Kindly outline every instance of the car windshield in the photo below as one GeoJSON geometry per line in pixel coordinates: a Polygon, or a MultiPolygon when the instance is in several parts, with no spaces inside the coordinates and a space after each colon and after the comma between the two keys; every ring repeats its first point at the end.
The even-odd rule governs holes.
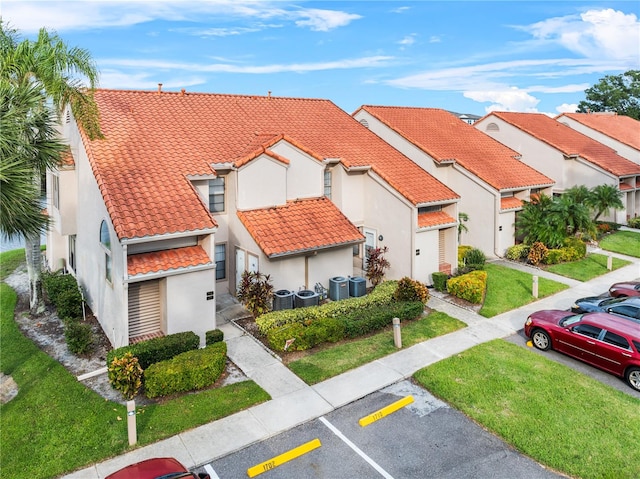
{"type": "Polygon", "coordinates": [[[581,320],[583,315],[581,314],[579,315],[573,315],[567,316],[563,318],[559,321],[559,325],[563,327],[567,327],[581,320]]]}
{"type": "Polygon", "coordinates": [[[605,300],[600,303],[600,306],[610,306],[627,300],[630,298],[624,297],[619,297],[617,298],[609,298],[605,300]]]}

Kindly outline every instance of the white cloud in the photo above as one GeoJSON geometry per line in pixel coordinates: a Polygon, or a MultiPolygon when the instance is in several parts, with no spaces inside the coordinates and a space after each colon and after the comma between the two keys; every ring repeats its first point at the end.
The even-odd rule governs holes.
{"type": "Polygon", "coordinates": [[[556,111],[559,113],[573,113],[577,111],[578,105],[576,104],[570,104],[564,103],[556,107],[556,111]]]}
{"type": "Polygon", "coordinates": [[[429,43],[439,43],[442,41],[440,36],[439,36],[434,35],[429,38],[429,43]]]}
{"type": "Polygon", "coordinates": [[[362,16],[355,14],[351,14],[344,12],[331,10],[309,9],[303,9],[292,14],[294,16],[304,18],[301,20],[296,20],[295,24],[303,27],[308,26],[311,30],[318,31],[328,31],[340,27],[346,26],[354,20],[360,19],[362,16]]]}
{"type": "Polygon", "coordinates": [[[416,35],[417,34],[413,33],[411,34],[406,36],[401,40],[397,43],[404,46],[410,45],[409,46],[414,44],[416,40],[416,35]]]}
{"type": "Polygon", "coordinates": [[[157,88],[158,83],[162,83],[164,89],[175,89],[204,84],[206,83],[206,79],[201,77],[177,77],[170,74],[162,73],[155,74],[151,73],[127,73],[112,69],[101,71],[99,87],[111,89],[133,89],[137,90],[142,89],[148,90],[157,88]]]}
{"type": "Polygon", "coordinates": [[[488,113],[492,111],[508,111],[531,112],[537,112],[536,107],[541,100],[529,95],[526,91],[513,87],[508,89],[491,91],[490,90],[476,91],[465,91],[463,95],[467,98],[480,102],[492,102],[490,106],[485,107],[485,111],[488,113]]]}
{"type": "Polygon", "coordinates": [[[640,22],[635,14],[627,14],[610,8],[599,10],[589,10],[579,15],[573,15],[548,19],[522,28],[530,33],[537,40],[556,43],[570,51],[585,57],[585,58],[627,60],[637,65],[640,57],[640,22]]]}

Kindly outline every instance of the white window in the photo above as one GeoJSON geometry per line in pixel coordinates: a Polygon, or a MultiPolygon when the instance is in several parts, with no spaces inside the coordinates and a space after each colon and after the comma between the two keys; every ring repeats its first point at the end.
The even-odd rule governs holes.
{"type": "Polygon", "coordinates": [[[103,247],[105,254],[105,276],[110,283],[112,280],[111,253],[111,246],[109,229],[106,221],[104,219],[101,224],[100,231],[100,242],[103,247]]]}
{"type": "Polygon", "coordinates": [[[326,169],[324,172],[324,196],[325,196],[329,199],[331,199],[332,185],[332,175],[331,170],[326,169]]]}
{"type": "Polygon", "coordinates": [[[216,213],[221,213],[225,211],[225,177],[221,176],[209,181],[209,211],[216,213]]]}
{"type": "Polygon", "coordinates": [[[56,175],[52,175],[52,185],[51,183],[52,191],[52,200],[53,206],[57,209],[59,209],[59,177],[56,175]]]}
{"type": "Polygon", "coordinates": [[[226,278],[226,244],[216,244],[215,249],[215,254],[216,276],[216,280],[222,280],[226,278]]]}

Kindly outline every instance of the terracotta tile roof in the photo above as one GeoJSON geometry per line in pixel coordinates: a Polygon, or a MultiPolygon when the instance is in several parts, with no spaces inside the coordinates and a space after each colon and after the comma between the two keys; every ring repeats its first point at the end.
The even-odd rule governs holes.
{"type": "Polygon", "coordinates": [[[620,185],[619,183],[619,188],[621,191],[630,190],[636,189],[633,186],[625,183],[621,183],[620,185]]]}
{"type": "Polygon", "coordinates": [[[205,251],[201,246],[191,246],[182,248],[130,255],[127,258],[127,268],[129,277],[141,274],[160,272],[201,265],[212,264],[212,262],[205,251]]]}
{"type": "Polygon", "coordinates": [[[286,205],[269,208],[245,211],[238,211],[237,215],[267,257],[274,257],[357,243],[364,241],[364,236],[328,198],[319,198],[290,201],[286,205]]]}
{"type": "Polygon", "coordinates": [[[88,152],[89,159],[116,232],[120,239],[196,230],[214,227],[215,223],[206,206],[195,193],[186,176],[213,175],[215,165],[230,164],[245,157],[278,135],[292,138],[320,158],[338,158],[346,168],[369,167],[414,205],[458,199],[458,195],[427,173],[328,100],[189,93],[106,90],[96,90],[95,97],[100,113],[100,126],[106,138],[99,140],[90,140],[83,133],[83,141],[88,152]]]}
{"type": "Polygon", "coordinates": [[[607,146],[563,124],[544,114],[536,113],[492,112],[488,116],[494,115],[555,148],[565,155],[570,156],[578,155],[604,170],[618,177],[640,174],[640,166],[624,158],[607,146]]]}
{"type": "Polygon", "coordinates": [[[562,122],[562,117],[566,117],[574,120],[590,128],[614,139],[635,149],[640,151],[640,121],[624,115],[589,113],[564,113],[557,116],[556,120],[562,122]]]}
{"type": "Polygon", "coordinates": [[[75,162],[70,147],[67,147],[61,154],[61,165],[67,167],[71,167],[75,166],[75,162]]]}
{"type": "Polygon", "coordinates": [[[433,158],[438,163],[453,160],[465,169],[498,190],[524,187],[552,185],[556,182],[517,159],[519,153],[507,147],[481,131],[461,120],[455,115],[445,110],[430,108],[396,107],[374,106],[366,105],[361,107],[433,158]]]}
{"type": "Polygon", "coordinates": [[[501,210],[503,210],[521,208],[523,204],[522,200],[512,196],[513,197],[505,197],[501,198],[501,210]]]}
{"type": "Polygon", "coordinates": [[[439,225],[450,224],[455,224],[456,220],[452,217],[446,213],[441,211],[433,211],[435,212],[418,213],[418,227],[421,228],[431,227],[439,225]]]}

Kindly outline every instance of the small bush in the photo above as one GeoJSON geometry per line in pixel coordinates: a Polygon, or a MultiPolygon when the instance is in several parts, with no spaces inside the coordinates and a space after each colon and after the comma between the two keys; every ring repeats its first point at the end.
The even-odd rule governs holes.
{"type": "Polygon", "coordinates": [[[484,253],[480,249],[476,248],[472,248],[472,249],[466,252],[464,256],[464,262],[467,268],[472,267],[476,269],[483,269],[486,261],[486,257],[484,253]]]}
{"type": "Polygon", "coordinates": [[[563,257],[563,250],[561,249],[549,249],[545,257],[544,262],[546,264],[557,264],[563,261],[562,259],[563,257]]]}
{"type": "Polygon", "coordinates": [[[447,281],[450,276],[445,273],[437,272],[432,273],[433,285],[436,291],[442,292],[446,292],[446,287],[447,281]]]}
{"type": "Polygon", "coordinates": [[[517,244],[519,245],[514,245],[508,248],[505,255],[507,259],[514,261],[520,261],[527,258],[529,252],[530,246],[523,244],[517,244]]]}
{"type": "Polygon", "coordinates": [[[202,389],[215,383],[225,369],[227,346],[225,342],[218,342],[202,349],[184,352],[169,360],[159,362],[150,366],[144,372],[145,395],[150,398],[165,396],[176,393],[202,389]]]}
{"type": "Polygon", "coordinates": [[[469,245],[459,245],[457,255],[458,267],[464,267],[464,258],[467,252],[473,249],[473,247],[469,245]]]}
{"type": "Polygon", "coordinates": [[[57,306],[58,296],[62,293],[67,291],[78,290],[78,285],[75,277],[70,274],[64,274],[60,271],[52,273],[46,272],[42,274],[42,284],[47,298],[51,304],[57,306]]]}
{"type": "Polygon", "coordinates": [[[395,300],[400,302],[413,301],[419,301],[425,304],[429,301],[429,292],[426,286],[418,281],[412,279],[408,277],[404,277],[398,282],[398,286],[394,294],[395,300]]]}
{"type": "Polygon", "coordinates": [[[565,261],[573,261],[585,257],[587,253],[587,246],[585,242],[579,238],[571,237],[564,240],[563,244],[564,250],[573,249],[573,252],[569,251],[565,251],[565,258],[572,258],[570,259],[565,259],[565,261]]]}
{"type": "Polygon", "coordinates": [[[65,338],[68,349],[74,354],[79,355],[87,353],[91,350],[94,341],[94,337],[92,329],[90,325],[86,323],[82,323],[78,321],[69,321],[65,324],[64,331],[65,338]]]}
{"type": "Polygon", "coordinates": [[[142,385],[142,381],[143,371],[139,364],[138,359],[133,356],[130,352],[126,352],[122,358],[114,358],[108,367],[108,376],[109,382],[113,388],[121,392],[123,396],[126,400],[132,400],[137,394],[142,385]]]}
{"type": "Polygon", "coordinates": [[[56,305],[57,313],[60,318],[69,318],[74,319],[83,317],[83,302],[82,297],[77,288],[59,292],[56,301],[56,305]]]}
{"type": "Polygon", "coordinates": [[[628,223],[628,227],[638,229],[640,229],[640,217],[636,217],[634,218],[630,218],[627,223],[628,223]]]}
{"type": "Polygon", "coordinates": [[[480,304],[483,300],[486,287],[487,275],[486,271],[477,270],[460,276],[449,279],[447,283],[447,288],[450,294],[475,304],[480,304]]]}
{"type": "Polygon", "coordinates": [[[270,348],[276,351],[300,351],[309,349],[311,347],[308,343],[305,333],[305,326],[300,323],[291,323],[275,329],[270,330],[267,335],[267,338],[270,348]]]}
{"type": "Polygon", "coordinates": [[[414,302],[406,302],[394,303],[382,308],[372,308],[366,311],[359,311],[345,318],[345,336],[349,338],[358,337],[383,328],[391,324],[394,317],[398,317],[401,320],[408,320],[418,318],[424,311],[424,304],[418,300],[414,302]]]}
{"type": "Polygon", "coordinates": [[[537,265],[544,261],[548,251],[548,249],[543,243],[539,242],[535,242],[531,247],[527,257],[528,261],[533,265],[537,265]]]}
{"type": "Polygon", "coordinates": [[[182,332],[173,334],[163,337],[140,342],[133,345],[125,346],[109,351],[107,355],[107,366],[117,357],[122,357],[126,352],[131,352],[133,356],[138,358],[140,366],[145,370],[152,364],[162,361],[170,359],[179,354],[191,350],[198,349],[200,341],[199,336],[192,332],[182,332]]]}
{"type": "Polygon", "coordinates": [[[224,332],[219,329],[216,329],[208,331],[205,334],[205,342],[207,346],[224,340],[224,332]]]}

